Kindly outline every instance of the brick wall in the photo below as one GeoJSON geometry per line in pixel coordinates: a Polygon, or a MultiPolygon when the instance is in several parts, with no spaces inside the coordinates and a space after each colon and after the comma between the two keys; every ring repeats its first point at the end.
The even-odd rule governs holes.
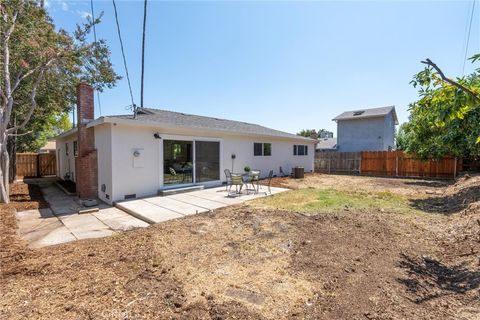
{"type": "Polygon", "coordinates": [[[87,128],[86,124],[94,119],[94,95],[93,88],[89,85],[81,82],[77,87],[77,114],[78,118],[77,125],[78,130],[77,134],[78,148],[78,155],[75,162],[76,170],[76,183],[77,193],[80,198],[97,198],[98,190],[97,178],[98,174],[97,153],[95,147],[94,128],[87,128]]]}

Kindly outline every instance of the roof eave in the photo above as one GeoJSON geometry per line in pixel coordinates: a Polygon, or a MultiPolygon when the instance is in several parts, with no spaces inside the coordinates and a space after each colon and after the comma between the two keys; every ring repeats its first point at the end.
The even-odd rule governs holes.
{"type": "Polygon", "coordinates": [[[244,133],[240,133],[232,131],[226,130],[217,130],[205,128],[200,128],[188,126],[171,125],[171,124],[154,121],[147,121],[136,119],[127,119],[107,117],[102,117],[90,122],[86,127],[91,127],[105,123],[112,123],[132,125],[143,126],[156,127],[168,129],[173,129],[177,128],[193,130],[193,131],[198,130],[211,132],[215,133],[219,133],[243,136],[259,136],[271,138],[293,140],[306,142],[313,143],[317,143],[317,140],[305,137],[292,135],[291,137],[285,136],[270,135],[266,134],[244,133]]]}

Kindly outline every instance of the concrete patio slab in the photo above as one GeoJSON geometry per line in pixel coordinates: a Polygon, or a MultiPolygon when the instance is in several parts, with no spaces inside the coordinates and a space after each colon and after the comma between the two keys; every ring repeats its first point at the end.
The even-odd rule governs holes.
{"type": "Polygon", "coordinates": [[[149,226],[149,224],[139,219],[134,217],[127,213],[115,207],[110,208],[102,209],[98,212],[92,213],[95,217],[105,224],[110,228],[115,231],[126,231],[149,226]]]}
{"type": "MultiPolygon", "coordinates": [[[[116,203],[117,207],[149,223],[156,223],[178,218],[193,214],[211,211],[219,208],[242,203],[249,200],[264,197],[270,194],[266,194],[267,188],[265,187],[261,188],[260,192],[256,194],[252,192],[233,197],[225,190],[225,186],[215,188],[205,189],[190,192],[165,196],[158,196],[116,203]]],[[[289,189],[275,188],[271,187],[272,194],[283,192],[289,189]]]]}
{"type": "Polygon", "coordinates": [[[124,231],[138,228],[147,227],[149,224],[132,216],[125,212],[100,202],[98,212],[78,214],[78,210],[83,208],[74,196],[67,195],[61,191],[58,187],[52,184],[54,180],[47,183],[43,181],[40,186],[44,195],[45,200],[49,203],[50,208],[46,209],[41,209],[29,210],[17,213],[18,226],[19,226],[18,232],[21,238],[27,241],[30,247],[35,248],[52,245],[83,239],[104,237],[109,236],[118,231],[124,231]]]}
{"type": "Polygon", "coordinates": [[[179,213],[156,205],[143,199],[136,199],[138,200],[124,201],[126,202],[117,203],[116,206],[117,207],[146,222],[152,224],[183,217],[184,215],[179,214],[179,213]]]}
{"type": "Polygon", "coordinates": [[[183,215],[187,215],[196,214],[209,211],[210,209],[194,205],[190,201],[190,203],[177,200],[171,196],[166,196],[162,197],[156,197],[144,199],[146,201],[154,204],[160,207],[168,209],[175,212],[183,215]]]}

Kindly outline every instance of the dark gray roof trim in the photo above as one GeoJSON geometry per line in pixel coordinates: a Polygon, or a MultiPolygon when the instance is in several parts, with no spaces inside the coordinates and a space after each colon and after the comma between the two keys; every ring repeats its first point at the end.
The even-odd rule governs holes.
{"type": "MultiPolygon", "coordinates": [[[[188,114],[164,110],[149,108],[140,108],[137,113],[137,120],[152,123],[158,123],[159,126],[167,124],[170,126],[175,126],[194,129],[217,131],[227,132],[237,134],[260,135],[287,138],[294,138],[300,140],[313,140],[311,139],[303,137],[293,134],[269,128],[255,124],[237,121],[188,114]]],[[[117,115],[115,116],[109,116],[105,118],[133,119],[133,115],[117,115]]]]}

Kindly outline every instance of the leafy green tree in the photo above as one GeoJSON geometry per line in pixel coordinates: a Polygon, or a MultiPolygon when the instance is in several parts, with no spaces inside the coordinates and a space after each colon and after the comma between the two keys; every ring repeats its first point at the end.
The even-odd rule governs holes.
{"type": "Polygon", "coordinates": [[[0,26],[0,64],[2,76],[0,80],[0,202],[8,202],[9,164],[8,139],[13,137],[28,136],[30,130],[34,133],[35,129],[43,128],[42,124],[48,127],[49,120],[69,110],[75,102],[75,89],[77,84],[82,81],[90,83],[97,91],[114,86],[119,77],[114,71],[109,59],[110,53],[104,39],[90,44],[86,39],[94,24],[99,23],[100,19],[91,20],[76,29],[72,35],[63,30],[56,31],[52,20],[43,8],[34,1],[28,0],[3,0],[0,4],[0,15],[2,19],[0,26]]]}
{"type": "Polygon", "coordinates": [[[311,137],[313,135],[317,135],[317,133],[315,129],[305,129],[301,130],[301,131],[297,133],[297,135],[305,137],[311,137]]]}
{"type": "MultiPolygon", "coordinates": [[[[417,154],[422,158],[432,157],[438,159],[446,155],[462,157],[474,157],[480,155],[480,67],[471,74],[454,80],[446,77],[440,68],[430,60],[423,61],[427,66],[424,70],[415,75],[411,83],[418,89],[420,99],[410,105],[410,111],[409,122],[402,126],[402,134],[401,138],[402,148],[408,152],[417,154]]],[[[480,54],[471,58],[473,63],[480,61],[480,54]]]]}
{"type": "Polygon", "coordinates": [[[32,119],[27,125],[25,129],[29,132],[28,134],[16,137],[16,152],[36,152],[47,143],[48,140],[67,130],[71,129],[72,125],[68,113],[62,113],[60,114],[51,114],[47,117],[37,118],[32,119]]]}
{"type": "Polygon", "coordinates": [[[398,129],[395,134],[395,138],[396,148],[398,150],[406,150],[408,142],[406,134],[405,127],[406,124],[402,124],[398,129]]]}
{"type": "Polygon", "coordinates": [[[313,136],[322,137],[333,137],[333,133],[325,129],[319,129],[318,132],[314,129],[304,129],[297,133],[297,135],[305,137],[309,137],[309,138],[313,136]]]}

